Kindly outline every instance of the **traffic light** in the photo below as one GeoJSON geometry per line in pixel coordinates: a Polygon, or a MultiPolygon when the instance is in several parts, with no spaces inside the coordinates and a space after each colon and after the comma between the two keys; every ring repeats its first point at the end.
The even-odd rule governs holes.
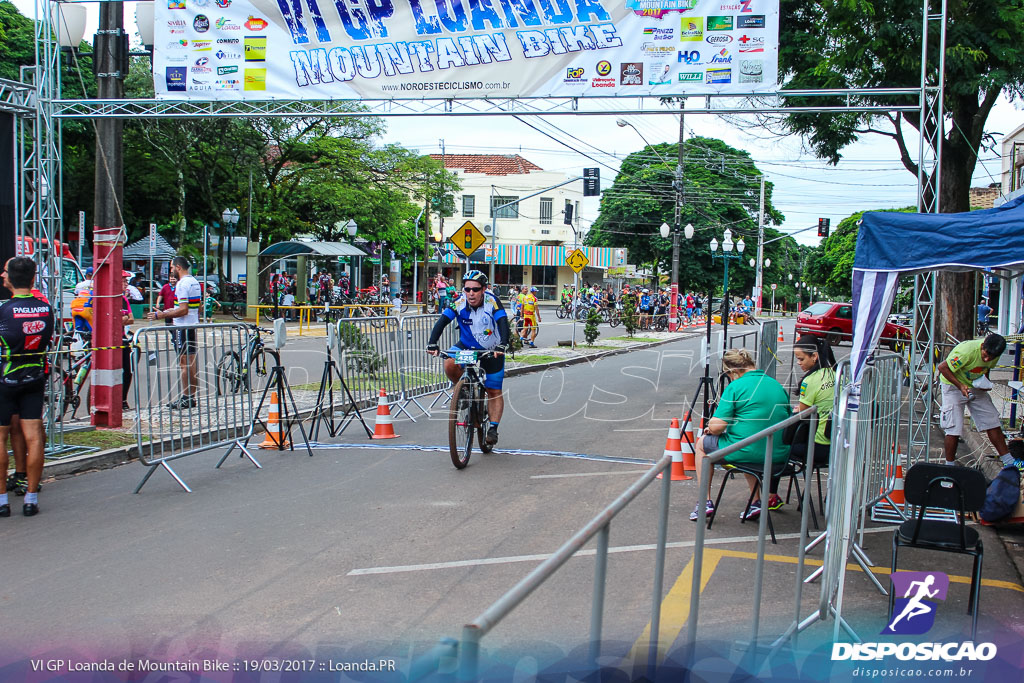
{"type": "Polygon", "coordinates": [[[573,222],[573,218],[574,208],[570,202],[566,202],[564,212],[564,224],[571,226],[573,222]]]}
{"type": "Polygon", "coordinates": [[[818,218],[818,237],[829,237],[830,218],[818,218]]]}
{"type": "Polygon", "coordinates": [[[584,197],[600,196],[600,169],[596,167],[593,168],[584,168],[583,172],[584,182],[584,197]]]}

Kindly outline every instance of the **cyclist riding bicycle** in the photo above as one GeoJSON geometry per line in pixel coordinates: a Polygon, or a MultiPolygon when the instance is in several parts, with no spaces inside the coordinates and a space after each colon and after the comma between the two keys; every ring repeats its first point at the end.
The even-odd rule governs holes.
{"type": "MultiPolygon", "coordinates": [[[[435,357],[440,352],[438,342],[446,326],[455,320],[459,327],[459,340],[448,351],[449,355],[461,350],[493,351],[494,355],[479,359],[480,366],[486,374],[484,384],[487,392],[490,421],[485,439],[488,446],[492,446],[498,442],[498,428],[504,405],[502,393],[505,360],[504,355],[508,347],[510,332],[508,317],[499,299],[486,289],[488,282],[486,275],[478,270],[470,270],[463,275],[463,289],[465,294],[450,307],[442,311],[430,334],[426,351],[435,357]]],[[[459,381],[462,375],[462,368],[452,358],[446,358],[444,364],[445,373],[453,384],[459,381]]]]}

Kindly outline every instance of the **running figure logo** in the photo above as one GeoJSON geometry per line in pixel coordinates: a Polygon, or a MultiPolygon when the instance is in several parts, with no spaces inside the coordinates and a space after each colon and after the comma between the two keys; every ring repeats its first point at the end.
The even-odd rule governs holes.
{"type": "Polygon", "coordinates": [[[892,589],[897,596],[894,603],[893,619],[881,633],[888,634],[916,635],[926,633],[934,624],[937,605],[936,600],[945,600],[949,585],[949,576],[941,572],[898,572],[891,575],[893,585],[892,589]]]}

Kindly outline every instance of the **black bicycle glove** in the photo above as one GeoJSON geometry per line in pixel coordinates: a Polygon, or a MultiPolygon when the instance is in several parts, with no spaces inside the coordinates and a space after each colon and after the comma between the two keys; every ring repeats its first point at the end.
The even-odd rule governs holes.
{"type": "Polygon", "coordinates": [[[504,354],[508,353],[508,345],[504,344],[499,344],[492,350],[496,353],[500,353],[504,354]]]}
{"type": "Polygon", "coordinates": [[[427,352],[438,352],[439,350],[439,345],[435,343],[433,344],[428,344],[426,348],[427,352]]]}

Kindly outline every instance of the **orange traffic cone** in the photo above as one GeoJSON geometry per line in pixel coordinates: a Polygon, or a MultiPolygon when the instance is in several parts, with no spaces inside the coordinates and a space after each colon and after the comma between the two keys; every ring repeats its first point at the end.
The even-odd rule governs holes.
{"type": "Polygon", "coordinates": [[[905,504],[904,487],[904,474],[902,462],[902,454],[900,453],[899,461],[896,467],[895,487],[890,497],[894,504],[902,508],[905,504]]]}
{"type": "Polygon", "coordinates": [[[266,434],[264,441],[258,447],[262,449],[273,449],[278,450],[291,447],[290,439],[285,443],[282,438],[279,416],[279,400],[277,392],[271,392],[271,400],[268,415],[266,434]]]}
{"type": "Polygon", "coordinates": [[[385,389],[381,387],[380,392],[374,430],[373,439],[384,439],[397,438],[393,428],[392,419],[385,389]]]}
{"type": "MultiPolygon", "coordinates": [[[[678,418],[672,418],[664,452],[663,455],[672,455],[672,460],[670,474],[671,481],[689,480],[693,478],[685,474],[683,457],[683,453],[681,447],[681,432],[678,418]]],[[[659,474],[657,478],[661,478],[663,474],[659,474]]]]}
{"type": "Polygon", "coordinates": [[[784,338],[783,331],[781,327],[779,327],[778,342],[784,342],[784,338]]]}
{"type": "Polygon", "coordinates": [[[682,444],[683,452],[683,465],[684,471],[696,472],[695,457],[695,445],[697,436],[694,430],[694,426],[690,414],[688,413],[684,422],[688,425],[687,430],[683,434],[682,444]]]}

